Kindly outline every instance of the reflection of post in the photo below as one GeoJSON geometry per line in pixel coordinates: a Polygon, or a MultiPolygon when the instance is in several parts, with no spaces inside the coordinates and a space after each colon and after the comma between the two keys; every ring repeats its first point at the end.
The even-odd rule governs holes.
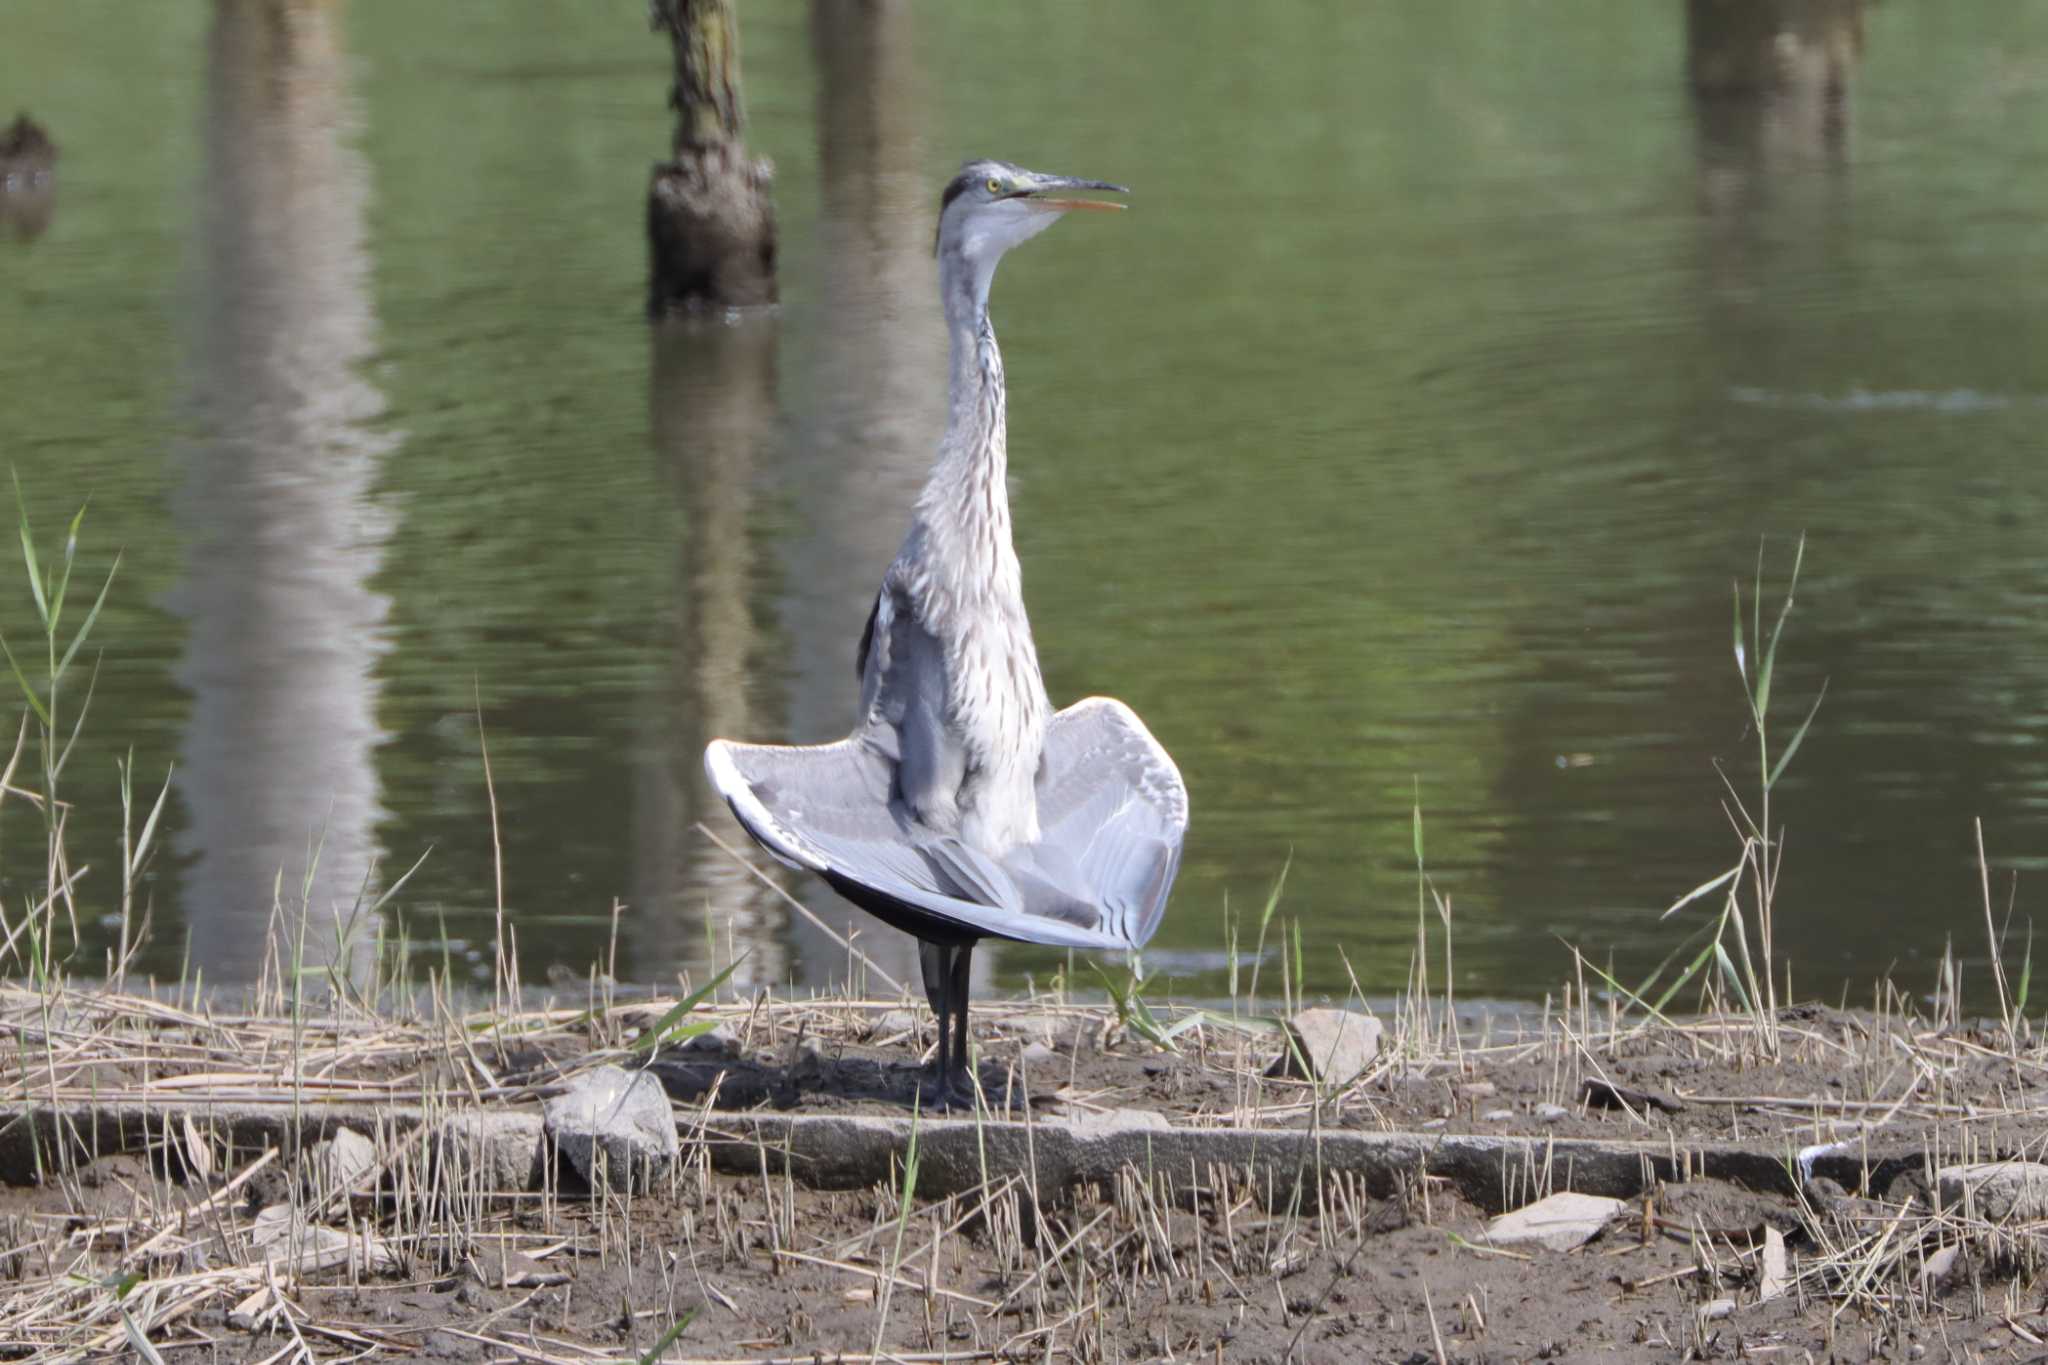
{"type": "MultiPolygon", "coordinates": [[[[855,4],[813,0],[811,23],[819,92],[816,116],[822,184],[814,372],[805,376],[808,404],[785,462],[802,529],[782,547],[789,590],[778,605],[792,648],[790,737],[800,743],[835,738],[852,728],[858,696],[853,652],[883,572],[897,549],[943,428],[946,349],[931,248],[937,192],[923,177],[922,122],[910,5],[892,0],[855,4]]],[[[899,979],[916,980],[914,943],[850,907],[813,879],[802,888],[808,905],[839,931],[857,930],[864,950],[899,979]]],[[[803,980],[816,985],[844,970],[845,956],[827,937],[802,922],[795,926],[803,980]]]]}
{"type": "Polygon", "coordinates": [[[1687,68],[1707,155],[1735,184],[1708,183],[1708,193],[1741,193],[1753,187],[1746,183],[1755,172],[1778,162],[1836,164],[1845,157],[1848,134],[1848,87],[1862,47],[1862,0],[1687,0],[1687,68]]]}
{"type": "Polygon", "coordinates": [[[191,294],[201,322],[191,354],[201,436],[180,448],[184,474],[172,509],[190,545],[186,575],[174,598],[190,627],[178,679],[193,694],[178,785],[190,815],[182,849],[193,860],[185,897],[193,964],[217,979],[249,979],[261,965],[274,883],[281,875],[286,906],[297,906],[313,843],[319,843],[305,940],[309,958],[333,960],[336,912],[346,911],[366,884],[378,852],[374,662],[387,601],[369,589],[390,524],[371,501],[372,480],[388,442],[368,429],[382,402],[357,371],[375,346],[365,234],[368,169],[347,140],[354,127],[338,18],[327,5],[286,0],[218,0],[211,32],[199,277],[191,294]]]}
{"type": "Polygon", "coordinates": [[[679,319],[654,327],[651,381],[653,452],[668,472],[685,528],[676,575],[673,672],[658,696],[635,805],[636,876],[629,932],[635,976],[653,981],[705,962],[704,924],[693,912],[708,905],[720,958],[728,947],[750,955],[734,979],[742,987],[786,980],[782,907],[751,873],[694,828],[700,820],[745,857],[755,857],[756,848],[711,789],[703,773],[703,747],[714,736],[753,738],[778,733],[781,719],[759,713],[750,676],[762,634],[754,622],[757,562],[748,526],[753,479],[766,445],[776,439],[776,325],[771,317],[754,315],[731,325],[679,319]]]}
{"type": "Polygon", "coordinates": [[[0,226],[20,240],[33,240],[47,228],[54,206],[55,165],[59,151],[45,130],[24,112],[8,128],[0,131],[0,226]]]}

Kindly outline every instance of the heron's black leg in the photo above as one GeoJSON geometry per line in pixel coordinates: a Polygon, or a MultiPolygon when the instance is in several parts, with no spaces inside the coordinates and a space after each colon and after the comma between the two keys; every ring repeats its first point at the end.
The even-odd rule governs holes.
{"type": "Polygon", "coordinates": [[[946,1086],[954,1103],[971,1109],[975,1102],[975,1088],[970,1074],[969,1047],[969,1004],[971,984],[971,961],[974,945],[970,942],[953,949],[949,985],[952,1007],[955,1012],[955,1040],[953,1050],[953,1070],[947,1075],[946,1086]]]}
{"type": "Polygon", "coordinates": [[[932,1072],[921,1087],[923,1103],[928,1108],[944,1109],[949,1106],[950,1092],[952,1024],[951,961],[954,948],[923,940],[920,944],[920,969],[928,1001],[935,1017],[938,1038],[932,1072]]]}
{"type": "Polygon", "coordinates": [[[920,952],[920,965],[928,998],[938,1024],[938,1047],[933,1070],[921,1089],[924,1106],[934,1109],[972,1108],[976,1098],[968,1069],[968,1001],[972,944],[958,946],[923,943],[920,952]]]}
{"type": "Polygon", "coordinates": [[[934,1014],[944,1021],[943,1004],[947,987],[947,950],[939,944],[921,940],[919,952],[921,975],[928,1002],[934,1014]]]}

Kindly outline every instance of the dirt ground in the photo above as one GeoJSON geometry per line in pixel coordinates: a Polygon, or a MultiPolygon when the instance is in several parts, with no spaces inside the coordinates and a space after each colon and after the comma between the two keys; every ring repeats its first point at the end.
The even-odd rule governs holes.
{"type": "MultiPolygon", "coordinates": [[[[690,1158],[650,1194],[593,1197],[564,1190],[481,1199],[387,1185],[326,1216],[330,1227],[376,1235],[384,1260],[300,1273],[248,1251],[263,1210],[294,1203],[294,1178],[280,1159],[218,1197],[253,1154],[229,1151],[203,1176],[145,1151],[104,1156],[36,1185],[0,1188],[0,1318],[1,1358],[108,1358],[132,1351],[115,1313],[73,1332],[54,1330],[106,1274],[139,1274],[129,1304],[192,1302],[149,1333],[164,1361],[400,1359],[555,1362],[638,1359],[689,1313],[665,1360],[995,1359],[1329,1361],[2048,1360],[2048,1325],[2033,1229],[1972,1230],[1931,1214],[1924,1180],[1881,1190],[1762,1193],[1704,1180],[1659,1189],[1589,1243],[1567,1253],[1489,1246],[1488,1214],[1431,1178],[1378,1194],[1341,1184],[1303,1206],[1213,1172],[1192,1194],[1163,1197],[1138,1176],[1070,1191],[1032,1191],[1017,1182],[904,1206],[898,1185],[817,1192],[778,1176],[730,1176],[690,1158]],[[1788,1291],[1758,1302],[1767,1228],[1784,1237],[1792,1277],[1788,1291]],[[231,1291],[197,1295],[209,1275],[236,1276],[231,1291]]],[[[1851,1014],[1789,1012],[1783,1063],[1761,1066],[1733,1035],[1704,1024],[1578,1047],[1556,1028],[1386,1063],[1320,1108],[1322,1125],[1402,1132],[1504,1133],[1803,1144],[1872,1135],[1962,1153],[2039,1151],[2048,1135],[2041,1064],[1968,1033],[1936,1034],[1851,1014]]],[[[983,1086],[997,1110],[1157,1109],[1179,1125],[1294,1126],[1311,1121],[1313,1088],[1263,1075],[1278,1042],[1225,1031],[1192,1030],[1171,1053],[1130,1035],[1098,1009],[987,1010],[979,1031],[983,1086]]],[[[905,1113],[915,1086],[921,1015],[849,1009],[841,1019],[743,1019],[658,1066],[679,1109],[905,1113]]],[[[493,1069],[501,1081],[543,1081],[569,1060],[561,1039],[506,1049],[493,1069]]],[[[387,1076],[434,1061],[385,1052],[372,1068],[387,1076]]]]}

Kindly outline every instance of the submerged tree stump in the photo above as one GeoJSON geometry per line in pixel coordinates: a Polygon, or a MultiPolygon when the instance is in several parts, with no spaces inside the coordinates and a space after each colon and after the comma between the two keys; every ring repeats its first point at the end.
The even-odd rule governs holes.
{"type": "Polygon", "coordinates": [[[652,27],[671,36],[675,78],[670,99],[677,116],[671,159],[655,164],[647,202],[651,266],[649,312],[657,316],[676,309],[756,305],[775,302],[776,225],[769,190],[773,170],[767,160],[751,156],[744,147],[738,23],[732,0],[650,0],[652,27]]]}

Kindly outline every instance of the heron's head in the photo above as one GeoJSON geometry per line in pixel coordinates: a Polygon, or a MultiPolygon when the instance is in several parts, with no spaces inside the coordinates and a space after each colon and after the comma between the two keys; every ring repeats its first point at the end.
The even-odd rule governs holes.
{"type": "Polygon", "coordinates": [[[1099,199],[1073,197],[1072,191],[1128,192],[1124,187],[1106,182],[1034,172],[1003,161],[978,160],[965,163],[943,192],[935,245],[943,266],[954,256],[984,290],[997,262],[1006,251],[1037,234],[1069,211],[1119,211],[1124,205],[1099,199]]]}

